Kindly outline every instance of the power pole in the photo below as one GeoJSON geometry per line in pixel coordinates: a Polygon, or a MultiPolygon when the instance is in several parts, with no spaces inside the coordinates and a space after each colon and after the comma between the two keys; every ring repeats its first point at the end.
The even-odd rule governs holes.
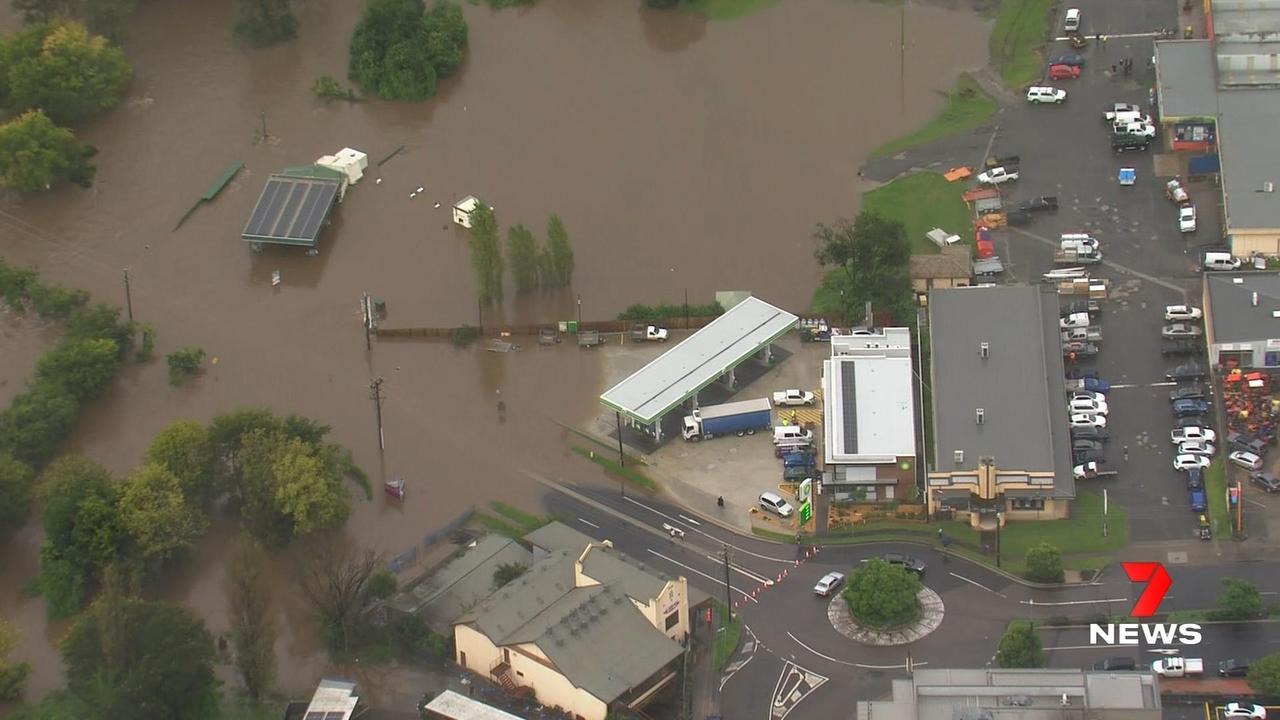
{"type": "MultiPolygon", "coordinates": [[[[620,412],[615,411],[615,420],[618,439],[619,465],[625,468],[625,455],[623,449],[622,433],[620,419],[620,412]]],[[[625,498],[625,489],[622,494],[625,498]]]]}
{"type": "Polygon", "coordinates": [[[730,579],[730,550],[727,542],[723,547],[724,572],[725,576],[726,610],[728,614],[728,621],[732,622],[733,618],[730,579]]]}
{"type": "Polygon", "coordinates": [[[902,0],[900,7],[900,102],[901,106],[900,109],[902,118],[906,118],[905,107],[905,9],[907,4],[906,0],[902,0]]]}
{"type": "Polygon", "coordinates": [[[127,313],[130,323],[132,323],[134,318],[133,313],[131,299],[131,293],[129,275],[128,269],[126,267],[123,271],[123,278],[126,297],[127,313]]]}
{"type": "Polygon", "coordinates": [[[371,350],[371,329],[373,321],[370,300],[367,292],[362,295],[362,315],[364,323],[365,336],[366,340],[366,350],[371,350]]]}
{"type": "Polygon", "coordinates": [[[579,293],[577,296],[577,315],[578,331],[581,332],[582,330],[582,303],[581,296],[579,293]]]}
{"type": "Polygon", "coordinates": [[[383,389],[384,379],[380,376],[370,382],[371,397],[374,401],[380,441],[380,449],[385,449],[385,443],[383,426],[381,408],[381,403],[385,396],[383,389]]]}

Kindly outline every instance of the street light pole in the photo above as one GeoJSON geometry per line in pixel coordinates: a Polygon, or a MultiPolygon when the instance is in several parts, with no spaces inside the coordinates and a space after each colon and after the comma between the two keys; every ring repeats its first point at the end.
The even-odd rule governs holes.
{"type": "Polygon", "coordinates": [[[997,527],[996,528],[996,560],[997,568],[1001,568],[1001,556],[1000,539],[1002,514],[997,511],[996,516],[997,527]]]}
{"type": "Polygon", "coordinates": [[[132,323],[134,318],[132,308],[130,282],[128,268],[123,268],[123,275],[124,287],[126,295],[127,314],[129,322],[132,323]]]}
{"type": "Polygon", "coordinates": [[[579,293],[577,296],[577,321],[579,328],[580,333],[582,329],[582,303],[581,296],[579,293]]]}
{"type": "Polygon", "coordinates": [[[728,544],[724,544],[722,550],[724,563],[725,583],[725,591],[726,611],[728,615],[728,621],[732,622],[733,618],[731,592],[730,583],[730,552],[728,544]]]}

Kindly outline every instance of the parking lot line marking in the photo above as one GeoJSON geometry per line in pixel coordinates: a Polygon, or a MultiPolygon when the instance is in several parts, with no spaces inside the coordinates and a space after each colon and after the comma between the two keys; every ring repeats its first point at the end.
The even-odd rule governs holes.
{"type": "Polygon", "coordinates": [[[678,514],[678,517],[687,522],[695,526],[699,526],[702,524],[697,521],[682,514],[678,514]]]}
{"type": "MultiPolygon", "coordinates": [[[[795,559],[784,559],[772,557],[750,551],[727,542],[693,526],[692,530],[719,543],[726,544],[735,550],[744,554],[763,559],[790,565],[794,565],[795,559]]],[[[682,522],[656,509],[639,502],[630,497],[624,498],[629,502],[656,514],[672,522],[682,522]]]]}
{"type": "MultiPolygon", "coordinates": [[[[1183,288],[1175,284],[1108,260],[1104,259],[1101,264],[1121,272],[1130,274],[1153,284],[1159,285],[1185,296],[1186,292],[1183,288]]],[[[1038,241],[1055,248],[1058,242],[1037,234],[1018,228],[1010,227],[1009,229],[1013,232],[1038,241]]]]}
{"type": "Polygon", "coordinates": [[[953,572],[949,572],[950,575],[958,579],[997,595],[1003,598],[1006,597],[1003,593],[1000,593],[978,582],[953,572]]]}
{"type": "Polygon", "coordinates": [[[600,529],[600,526],[596,524],[579,517],[578,521],[591,527],[596,529],[600,529]]]}
{"type": "MultiPolygon", "coordinates": [[[[686,569],[712,581],[717,584],[725,584],[723,580],[714,577],[697,569],[679,562],[652,549],[647,549],[648,552],[679,567],[686,569]]],[[[758,600],[739,588],[730,585],[729,587],[740,594],[746,599],[758,604],[758,600]]]]}
{"type": "Polygon", "coordinates": [[[1064,606],[1090,604],[1118,602],[1128,602],[1128,598],[1104,599],[1077,600],[1073,601],[1045,602],[1036,602],[1033,598],[1026,600],[1019,600],[1020,604],[1024,604],[1034,606],[1064,606]]]}

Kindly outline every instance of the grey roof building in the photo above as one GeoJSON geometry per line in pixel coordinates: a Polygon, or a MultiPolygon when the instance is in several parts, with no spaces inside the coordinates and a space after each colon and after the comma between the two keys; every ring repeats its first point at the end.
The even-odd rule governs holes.
{"type": "Polygon", "coordinates": [[[894,679],[890,701],[860,701],[856,703],[855,720],[1158,720],[1162,714],[1158,679],[1151,672],[1091,672],[1069,669],[915,669],[909,679],[894,679]]]}
{"type": "Polygon", "coordinates": [[[486,535],[437,570],[424,577],[422,581],[395,596],[390,603],[394,609],[407,614],[418,613],[433,631],[446,635],[450,632],[453,621],[492,594],[494,571],[503,564],[522,564],[527,566],[533,562],[533,553],[513,540],[497,535],[486,535]]]}
{"type": "Polygon", "coordinates": [[[1070,453],[1057,297],[1051,287],[999,286],[932,290],[928,296],[935,462],[929,476],[931,510],[945,498],[964,506],[951,508],[992,512],[1028,510],[1060,517],[1067,509],[1046,501],[1072,499],[1075,495],[1070,453]],[[958,502],[972,496],[969,504],[958,502]],[[993,471],[993,479],[982,476],[993,471]]]}
{"type": "Polygon", "coordinates": [[[1237,366],[1247,368],[1280,367],[1280,275],[1271,272],[1207,273],[1204,279],[1204,307],[1206,319],[1205,327],[1210,358],[1214,364],[1228,364],[1234,361],[1237,366]]]}

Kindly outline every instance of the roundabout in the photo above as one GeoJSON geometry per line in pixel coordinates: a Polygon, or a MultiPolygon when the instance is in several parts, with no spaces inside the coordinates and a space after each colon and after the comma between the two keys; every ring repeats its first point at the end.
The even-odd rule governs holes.
{"type": "Polygon", "coordinates": [[[938,593],[924,586],[917,595],[920,611],[919,616],[913,621],[902,626],[889,629],[875,629],[858,624],[851,614],[848,605],[844,598],[838,595],[828,604],[827,617],[834,629],[847,638],[866,645],[877,646],[893,646],[913,643],[925,637],[936,630],[941,625],[946,607],[938,593]]]}

